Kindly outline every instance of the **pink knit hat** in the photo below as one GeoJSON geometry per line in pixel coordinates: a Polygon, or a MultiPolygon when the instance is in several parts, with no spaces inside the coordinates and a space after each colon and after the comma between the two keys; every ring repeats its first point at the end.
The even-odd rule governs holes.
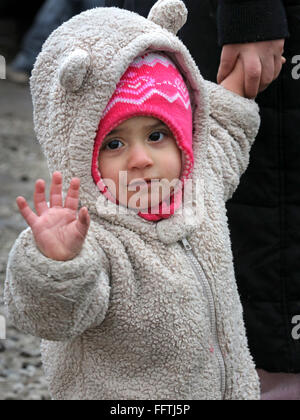
{"type": "Polygon", "coordinates": [[[98,164],[99,152],[103,141],[110,132],[124,121],[137,116],[150,116],[158,119],[167,125],[172,132],[182,153],[182,172],[181,176],[182,188],[173,194],[168,205],[162,202],[153,215],[153,208],[151,213],[139,213],[139,216],[151,221],[157,221],[171,216],[180,207],[182,200],[184,183],[190,176],[194,163],[192,144],[193,131],[192,124],[192,112],[189,93],[182,76],[172,61],[165,55],[161,53],[147,53],[135,59],[122,77],[102,116],[95,141],[92,164],[92,176],[100,191],[110,200],[118,204],[117,200],[111,195],[101,178],[98,164]]]}

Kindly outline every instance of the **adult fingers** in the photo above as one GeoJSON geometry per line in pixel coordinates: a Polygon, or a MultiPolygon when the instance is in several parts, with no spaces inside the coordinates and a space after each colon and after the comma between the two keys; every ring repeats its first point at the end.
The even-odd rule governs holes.
{"type": "Polygon", "coordinates": [[[48,207],[45,196],[45,181],[41,179],[40,179],[36,181],[34,195],[34,203],[36,211],[38,216],[41,216],[44,212],[48,210],[48,207]]]}
{"type": "Polygon", "coordinates": [[[279,57],[275,56],[274,59],[274,79],[275,81],[278,77],[282,69],[282,66],[284,63],[282,59],[284,57],[279,57]]]}
{"type": "Polygon", "coordinates": [[[283,56],[279,57],[275,56],[274,59],[275,70],[274,71],[274,80],[276,80],[279,76],[280,73],[282,69],[282,66],[286,63],[286,59],[283,56]]]}
{"type": "Polygon", "coordinates": [[[77,222],[76,221],[76,226],[81,235],[84,237],[86,236],[90,225],[90,217],[88,211],[89,210],[85,207],[84,207],[80,209],[77,222]]]}
{"type": "Polygon", "coordinates": [[[52,178],[52,182],[50,192],[50,207],[52,207],[57,206],[62,207],[62,176],[60,172],[54,172],[52,178]]]}
{"type": "Polygon", "coordinates": [[[78,178],[73,178],[71,181],[67,196],[65,200],[65,204],[64,207],[69,209],[75,212],[77,211],[79,202],[79,197],[80,179],[78,178]]]}
{"type": "Polygon", "coordinates": [[[235,66],[238,56],[238,51],[235,45],[225,45],[222,50],[219,69],[218,71],[217,80],[218,84],[222,83],[223,80],[231,73],[235,66]]]}
{"type": "Polygon", "coordinates": [[[262,71],[262,65],[259,56],[255,55],[247,55],[243,60],[244,65],[245,81],[245,95],[247,98],[254,99],[257,95],[259,91],[261,77],[262,71]]]}
{"type": "Polygon", "coordinates": [[[264,90],[265,89],[272,83],[274,79],[275,69],[275,62],[274,58],[276,57],[270,56],[272,57],[267,57],[262,63],[262,70],[260,82],[260,91],[264,90]]]}
{"type": "Polygon", "coordinates": [[[23,217],[29,226],[32,227],[38,219],[38,217],[30,208],[27,202],[24,197],[20,196],[21,197],[17,197],[16,202],[18,206],[20,212],[23,217]]]}

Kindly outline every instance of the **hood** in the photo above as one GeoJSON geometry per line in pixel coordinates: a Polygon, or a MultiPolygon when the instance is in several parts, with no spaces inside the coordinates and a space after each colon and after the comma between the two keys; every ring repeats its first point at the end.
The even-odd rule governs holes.
{"type": "Polygon", "coordinates": [[[139,218],[134,210],[127,209],[126,214],[119,213],[117,204],[109,203],[106,197],[102,195],[93,180],[91,169],[95,137],[101,117],[122,76],[135,58],[149,51],[162,51],[174,61],[181,73],[189,89],[193,112],[193,149],[195,160],[193,175],[193,182],[200,179],[203,175],[204,158],[206,151],[208,112],[208,100],[204,81],[195,63],[188,50],[176,35],[187,19],[187,10],[182,0],[159,0],[153,7],[147,19],[135,13],[117,8],[97,8],[86,11],[66,22],[51,34],[38,57],[33,70],[30,83],[33,102],[35,131],[46,158],[50,173],[62,171],[64,194],[66,194],[72,177],[81,178],[80,206],[87,206],[91,214],[99,216],[111,222],[129,226],[137,223],[143,225],[154,223],[139,218]]]}

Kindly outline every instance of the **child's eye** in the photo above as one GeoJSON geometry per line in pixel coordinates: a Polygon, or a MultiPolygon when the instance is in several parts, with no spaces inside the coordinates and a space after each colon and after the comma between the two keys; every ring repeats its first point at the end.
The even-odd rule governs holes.
{"type": "Polygon", "coordinates": [[[119,143],[121,146],[122,144],[120,140],[113,140],[108,142],[104,145],[104,147],[103,148],[107,150],[115,150],[121,147],[122,146],[118,147],[119,143]]]}
{"type": "Polygon", "coordinates": [[[155,132],[153,133],[149,136],[149,138],[150,140],[156,142],[161,141],[165,136],[166,135],[162,132],[155,132]]]}

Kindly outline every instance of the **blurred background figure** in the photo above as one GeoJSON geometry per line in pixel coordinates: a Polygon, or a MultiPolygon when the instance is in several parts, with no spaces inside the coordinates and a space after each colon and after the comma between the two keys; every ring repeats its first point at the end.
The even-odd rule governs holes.
{"type": "MultiPolygon", "coordinates": [[[[15,199],[22,190],[28,198],[33,194],[31,185],[34,179],[43,178],[49,183],[49,174],[45,160],[34,133],[32,117],[32,104],[29,87],[29,83],[24,84],[12,82],[11,73],[12,69],[25,73],[23,80],[27,81],[35,59],[48,35],[63,21],[80,11],[101,4],[101,1],[37,0],[24,1],[10,0],[0,0],[0,54],[10,66],[5,72],[10,78],[0,79],[0,317],[6,320],[6,340],[0,340],[0,401],[7,400],[49,400],[50,398],[42,367],[40,352],[40,339],[19,332],[10,322],[7,318],[3,300],[3,287],[9,250],[18,235],[26,226],[18,215],[15,199]]],[[[23,81],[19,74],[14,73],[15,79],[23,81]]]]}
{"type": "Polygon", "coordinates": [[[6,62],[10,62],[14,57],[16,55],[18,46],[20,45],[23,37],[32,24],[36,14],[44,2],[44,0],[33,0],[30,2],[20,2],[16,0],[0,0],[0,54],[6,58],[6,62]]]}
{"type": "MultiPolygon", "coordinates": [[[[44,2],[44,0],[32,0],[29,2],[20,2],[16,0],[1,0],[0,5],[0,20],[1,24],[0,28],[0,32],[1,44],[4,40],[5,31],[8,29],[16,33],[18,39],[20,40],[26,31],[31,25],[37,12],[44,2]]],[[[7,37],[6,41],[9,41],[8,36],[7,37]]]]}
{"type": "MultiPolygon", "coordinates": [[[[7,77],[8,79],[17,83],[27,83],[29,79],[35,60],[41,49],[43,44],[51,33],[53,31],[64,22],[68,20],[75,15],[81,13],[82,11],[96,7],[100,7],[104,5],[104,0],[47,0],[43,2],[32,2],[41,7],[40,8],[36,15],[33,23],[29,30],[26,32],[21,44],[21,48],[7,69],[7,77]]],[[[19,4],[16,7],[18,10],[19,4]]]]}

